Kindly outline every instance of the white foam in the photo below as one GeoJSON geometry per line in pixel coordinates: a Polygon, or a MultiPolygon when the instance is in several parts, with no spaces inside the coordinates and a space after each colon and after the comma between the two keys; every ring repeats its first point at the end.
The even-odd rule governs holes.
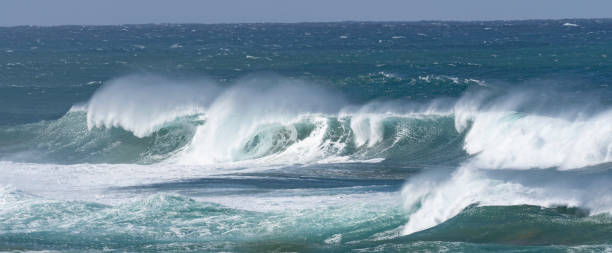
{"type": "MultiPolygon", "coordinates": [[[[213,82],[203,80],[194,82],[172,81],[154,76],[138,75],[121,78],[107,82],[94,95],[88,103],[73,106],[70,112],[87,111],[87,128],[102,127],[108,128],[117,127],[130,131],[137,137],[147,136],[166,124],[181,117],[197,114],[205,123],[198,127],[190,143],[169,160],[174,163],[192,165],[206,165],[215,164],[222,167],[243,166],[248,164],[259,165],[351,162],[355,159],[340,155],[351,141],[359,148],[371,148],[383,141],[384,133],[383,122],[392,117],[426,117],[430,115],[449,115],[449,109],[436,102],[424,105],[409,104],[394,102],[375,102],[360,106],[348,106],[338,94],[327,89],[301,81],[267,76],[255,76],[240,80],[221,91],[213,82]],[[331,139],[327,136],[331,119],[340,122],[340,135],[337,139],[331,139]],[[298,140],[296,126],[303,123],[315,126],[309,135],[298,140]],[[244,153],[245,145],[259,142],[254,149],[244,153]],[[268,152],[279,149],[283,152],[268,152]]],[[[365,157],[364,159],[378,158],[382,157],[365,157]]],[[[399,135],[396,142],[403,138],[399,135]]]]}
{"type": "Polygon", "coordinates": [[[356,146],[360,147],[366,144],[368,147],[372,147],[382,141],[384,132],[383,125],[383,119],[391,115],[389,115],[374,113],[361,112],[354,114],[351,118],[350,126],[354,134],[354,141],[356,146]]]}
{"type": "Polygon", "coordinates": [[[406,206],[410,211],[410,220],[403,230],[405,235],[435,226],[453,217],[470,205],[516,205],[525,204],[543,206],[563,205],[587,208],[594,214],[612,212],[612,195],[611,178],[604,173],[591,172],[590,176],[571,174],[573,170],[612,162],[612,110],[599,107],[598,110],[583,110],[579,107],[569,107],[565,110],[552,110],[564,105],[548,102],[531,89],[491,99],[487,93],[470,94],[462,98],[454,107],[455,127],[458,132],[467,132],[464,141],[464,150],[472,156],[446,180],[440,180],[441,176],[423,175],[409,180],[402,191],[406,206]],[[534,169],[542,174],[534,174],[534,169]]]}
{"type": "Polygon", "coordinates": [[[609,178],[603,179],[593,176],[582,181],[572,178],[574,175],[563,175],[558,172],[552,171],[547,174],[518,177],[514,178],[493,172],[484,172],[470,167],[464,166],[452,174],[449,180],[440,180],[436,177],[421,176],[408,181],[402,192],[405,199],[405,207],[411,212],[409,222],[405,225],[403,234],[409,234],[435,226],[453,217],[470,205],[477,204],[481,206],[500,205],[533,205],[549,207],[559,205],[587,208],[594,214],[612,212],[612,188],[609,183],[609,178]]]}
{"type": "MultiPolygon", "coordinates": [[[[44,198],[60,200],[76,200],[91,201],[110,204],[129,200],[130,196],[116,196],[109,193],[108,188],[158,183],[193,178],[198,178],[227,173],[227,168],[210,168],[199,166],[188,166],[167,164],[167,163],[147,165],[123,164],[77,164],[71,165],[49,164],[17,163],[0,161],[0,184],[0,195],[5,196],[4,192],[14,192],[18,189],[44,198]]],[[[252,168],[243,170],[246,172],[270,168],[252,168]]]]}
{"type": "MultiPolygon", "coordinates": [[[[338,110],[341,104],[338,100],[334,98],[333,94],[301,82],[289,80],[269,80],[250,79],[245,80],[223,92],[213,103],[207,113],[206,124],[198,128],[194,137],[188,148],[183,152],[178,160],[184,164],[214,164],[239,160],[240,152],[244,147],[258,132],[262,126],[276,125],[286,127],[291,131],[295,131],[291,125],[305,118],[312,119],[316,125],[315,131],[307,139],[300,141],[299,145],[294,144],[287,152],[300,149],[300,145],[314,141],[321,134],[320,130],[326,126],[320,121],[324,119],[321,115],[338,110]]],[[[295,142],[295,135],[288,142],[295,142]]]]}
{"type": "MultiPolygon", "coordinates": [[[[218,89],[214,83],[206,81],[181,82],[173,81],[153,76],[130,76],[111,81],[107,83],[93,95],[87,106],[87,120],[88,128],[99,127],[120,127],[130,131],[137,137],[147,136],[164,124],[179,117],[203,113],[210,100],[217,94],[218,89]]],[[[80,108],[73,107],[74,111],[80,108]]]]}
{"type": "Polygon", "coordinates": [[[558,167],[562,169],[571,169],[604,163],[612,161],[612,110],[583,119],[573,120],[534,115],[526,115],[509,112],[489,112],[479,113],[472,118],[473,123],[465,139],[464,147],[467,153],[475,155],[471,162],[473,166],[483,168],[515,168],[524,169],[558,167]]]}
{"type": "Polygon", "coordinates": [[[576,113],[568,110],[566,114],[545,114],[537,112],[517,112],[522,105],[531,103],[532,98],[524,93],[517,95],[510,95],[491,104],[482,103],[487,98],[477,95],[464,98],[455,106],[455,126],[458,132],[468,131],[464,141],[464,150],[475,157],[469,161],[471,166],[481,168],[500,168],[521,169],[557,167],[561,169],[573,169],[612,161],[612,123],[612,110],[605,110],[594,113],[582,112],[576,113]]]}

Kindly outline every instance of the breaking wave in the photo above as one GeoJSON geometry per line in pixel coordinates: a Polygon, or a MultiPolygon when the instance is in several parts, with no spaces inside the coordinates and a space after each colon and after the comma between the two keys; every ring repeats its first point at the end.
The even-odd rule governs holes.
{"type": "Polygon", "coordinates": [[[0,139],[7,144],[0,148],[0,156],[4,160],[21,161],[48,161],[62,163],[97,162],[106,163],[149,163],[162,161],[183,164],[216,164],[242,162],[266,164],[299,164],[327,162],[365,161],[412,162],[422,164],[435,164],[454,161],[478,168],[506,168],[515,169],[548,168],[570,169],[612,162],[612,124],[612,110],[601,109],[570,114],[562,114],[531,110],[527,96],[501,96],[485,95],[481,92],[468,93],[458,100],[436,100],[420,104],[397,101],[376,101],[361,105],[349,104],[341,93],[304,82],[276,77],[252,77],[237,81],[234,85],[222,88],[210,81],[176,81],[150,76],[130,76],[109,82],[93,95],[89,102],[74,106],[68,113],[58,120],[0,128],[0,139]]]}
{"type": "MultiPolygon", "coordinates": [[[[470,206],[508,206],[529,205],[552,208],[559,207],[584,209],[588,215],[612,214],[612,187],[610,187],[612,162],[612,126],[605,122],[612,122],[612,110],[607,106],[562,94],[553,94],[549,97],[541,95],[533,90],[512,92],[505,95],[497,96],[478,94],[461,98],[454,107],[455,124],[457,131],[466,133],[463,142],[463,150],[470,155],[457,169],[430,171],[408,180],[402,192],[410,218],[403,231],[405,235],[424,235],[430,233],[418,231],[440,231],[442,225],[462,213],[470,206]]],[[[516,235],[503,234],[506,238],[495,238],[500,242],[511,237],[520,240],[516,235]]],[[[552,237],[539,235],[535,240],[552,237]]],[[[609,216],[604,216],[604,220],[609,223],[609,216]]],[[[479,239],[465,239],[470,242],[479,239]]]]}
{"type": "Polygon", "coordinates": [[[499,90],[493,85],[481,86],[457,99],[438,99],[420,103],[400,101],[374,101],[364,104],[352,104],[339,92],[305,82],[277,77],[257,76],[243,79],[225,88],[210,81],[176,81],[150,76],[132,76],[108,82],[86,103],[75,106],[60,119],[23,125],[0,127],[0,159],[21,162],[48,162],[64,164],[85,163],[170,163],[184,165],[230,166],[235,167],[325,163],[381,162],[425,168],[422,173],[409,179],[402,191],[409,218],[402,231],[406,235],[435,227],[464,212],[471,206],[502,206],[517,205],[581,207],[592,215],[612,212],[612,178],[608,172],[612,159],[612,110],[606,106],[556,94],[542,96],[532,91],[499,90]]]}

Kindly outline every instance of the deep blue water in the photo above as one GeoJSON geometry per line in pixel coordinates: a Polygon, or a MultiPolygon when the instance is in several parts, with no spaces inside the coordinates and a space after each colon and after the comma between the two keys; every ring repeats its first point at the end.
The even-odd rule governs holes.
{"type": "Polygon", "coordinates": [[[245,252],[280,251],[316,252],[375,251],[453,251],[598,252],[612,249],[612,166],[612,19],[467,22],[362,22],[281,24],[176,24],[105,26],[0,27],[0,251],[216,251],[245,252]]]}

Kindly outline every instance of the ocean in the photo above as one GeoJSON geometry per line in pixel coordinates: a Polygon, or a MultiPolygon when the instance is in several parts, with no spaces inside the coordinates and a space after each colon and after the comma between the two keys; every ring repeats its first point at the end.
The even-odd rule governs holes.
{"type": "Polygon", "coordinates": [[[599,252],[612,250],[612,20],[605,19],[466,22],[373,22],[225,24],[155,24],[110,26],[0,27],[0,251],[91,252],[412,252],[599,252]]]}

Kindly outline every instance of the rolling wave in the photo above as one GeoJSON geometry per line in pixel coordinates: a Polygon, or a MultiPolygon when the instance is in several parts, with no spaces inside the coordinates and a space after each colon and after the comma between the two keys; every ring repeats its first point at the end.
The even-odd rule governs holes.
{"type": "MultiPolygon", "coordinates": [[[[388,211],[397,217],[406,210],[407,217],[397,218],[392,227],[378,224],[381,240],[385,240],[384,229],[403,236],[400,240],[457,240],[467,242],[489,242],[529,244],[566,243],[553,240],[551,234],[529,231],[531,238],[520,237],[529,227],[548,228],[555,233],[561,231],[559,223],[569,224],[579,232],[596,228],[595,243],[605,243],[612,210],[610,165],[612,156],[612,110],[606,105],[564,105],[568,100],[555,101],[530,93],[510,91],[487,85],[456,99],[439,99],[418,103],[399,101],[374,101],[364,104],[350,104],[339,92],[303,82],[275,77],[248,77],[226,88],[209,81],[176,81],[150,76],[132,76],[114,80],[102,87],[87,103],[76,105],[62,117],[56,120],[0,128],[0,159],[7,161],[69,164],[88,163],[169,164],[194,168],[211,168],[340,163],[377,163],[424,168],[421,173],[408,179],[401,192],[405,209],[388,211]],[[499,217],[499,212],[513,222],[523,213],[538,216],[515,229],[494,235],[486,235],[468,225],[482,218],[499,217]],[[573,214],[562,213],[568,210],[578,210],[573,214]]],[[[168,196],[157,196],[136,205],[176,202],[215,214],[243,212],[243,220],[259,217],[249,228],[258,227],[262,214],[234,210],[210,203],[203,204],[187,199],[168,196]]],[[[114,207],[84,203],[72,203],[78,212],[94,216],[141,207],[126,206],[114,207]]],[[[350,231],[338,236],[327,232],[316,240],[333,243],[350,237],[350,231]]],[[[35,201],[37,207],[64,212],[59,203],[41,204],[35,201]]],[[[24,197],[12,192],[4,197],[5,202],[13,203],[24,197]]],[[[578,233],[572,243],[585,243],[578,233]]],[[[281,221],[294,223],[295,215],[281,221]]],[[[32,215],[26,212],[15,215],[32,215]]]]}
{"type": "Polygon", "coordinates": [[[410,220],[404,227],[403,234],[408,235],[439,226],[459,214],[469,206],[502,206],[531,205],[543,207],[563,206],[584,208],[595,215],[612,213],[610,166],[612,161],[612,127],[605,122],[612,122],[612,110],[607,106],[562,94],[554,94],[549,97],[535,91],[528,90],[494,96],[484,93],[465,95],[454,106],[455,129],[466,133],[463,142],[463,149],[470,157],[464,160],[457,169],[431,171],[409,179],[402,190],[406,207],[409,211],[410,220]],[[584,103],[579,105],[570,103],[584,103]]]}
{"type": "Polygon", "coordinates": [[[63,163],[93,162],[98,163],[149,163],[162,161],[180,164],[224,164],[242,162],[262,164],[296,164],[362,161],[412,162],[423,164],[437,164],[451,161],[468,163],[470,167],[490,169],[515,169],[548,168],[572,169],[612,162],[612,126],[606,123],[612,121],[612,110],[581,111],[570,115],[523,109],[531,102],[526,95],[493,96],[480,93],[469,93],[457,100],[436,100],[421,104],[396,101],[377,101],[362,105],[349,104],[338,92],[304,82],[276,77],[254,77],[241,80],[229,87],[222,88],[211,82],[175,81],[149,76],[131,76],[111,81],[95,93],[88,103],[75,106],[59,120],[0,128],[0,139],[9,144],[0,148],[1,159],[17,161],[49,161],[63,163]]]}
{"type": "Polygon", "coordinates": [[[153,163],[165,160],[182,147],[188,144],[195,131],[196,127],[203,123],[194,116],[189,116],[178,118],[159,127],[159,129],[147,136],[140,138],[136,137],[133,133],[120,128],[97,128],[88,130],[86,119],[86,112],[80,111],[70,111],[60,119],[52,121],[46,121],[30,124],[0,128],[0,140],[7,145],[0,146],[0,156],[2,160],[19,162],[54,163],[65,164],[88,163],[153,163]]]}
{"type": "Polygon", "coordinates": [[[362,115],[355,117],[345,115],[341,117],[321,114],[297,115],[296,119],[285,122],[272,122],[260,123],[243,132],[241,136],[231,135],[225,139],[235,138],[233,145],[219,141],[202,139],[198,131],[220,131],[206,127],[209,119],[198,114],[180,117],[161,125],[147,136],[139,137],[123,128],[93,128],[89,131],[86,122],[86,111],[71,111],[58,120],[4,128],[0,129],[0,138],[3,142],[12,144],[0,148],[3,160],[23,162],[86,163],[136,163],[145,164],[162,161],[181,164],[215,164],[247,162],[253,164],[302,164],[314,162],[338,162],[374,160],[387,160],[399,162],[426,162],[440,156],[436,150],[445,150],[453,152],[445,154],[449,160],[459,158],[465,155],[461,148],[461,135],[454,131],[452,117],[444,116],[414,117],[396,116],[362,115]]]}
{"type": "Polygon", "coordinates": [[[461,134],[454,130],[452,116],[445,112],[411,110],[410,112],[393,110],[388,105],[370,104],[363,106],[351,106],[342,99],[338,93],[297,81],[282,79],[247,79],[219,93],[215,84],[196,85],[186,82],[173,82],[174,85],[164,85],[171,81],[155,77],[146,76],[118,79],[101,88],[86,104],[76,105],[59,120],[0,128],[0,138],[10,144],[0,149],[2,159],[12,161],[70,163],[149,163],[162,161],[180,164],[224,164],[242,162],[262,164],[297,164],[372,160],[413,161],[427,162],[438,156],[437,150],[448,150],[448,159],[455,159],[464,155],[460,147],[461,134]]]}

